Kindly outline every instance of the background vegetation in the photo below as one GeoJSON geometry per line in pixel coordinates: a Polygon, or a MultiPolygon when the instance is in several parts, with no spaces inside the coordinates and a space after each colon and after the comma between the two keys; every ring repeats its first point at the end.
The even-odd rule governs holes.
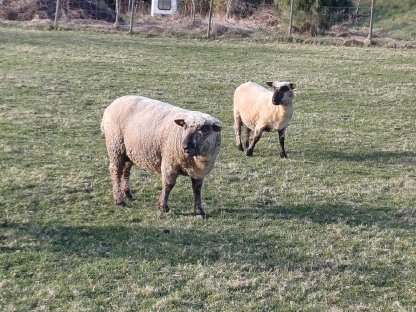
{"type": "MultiPolygon", "coordinates": [[[[300,33],[305,36],[322,36],[332,27],[332,33],[340,34],[344,37],[348,36],[367,35],[370,16],[370,0],[296,0],[294,14],[294,33],[300,33]]],[[[285,33],[289,22],[289,0],[214,0],[214,18],[220,34],[224,34],[224,29],[229,28],[231,33],[247,36],[254,32],[261,33],[267,32],[278,33],[285,33]]],[[[375,7],[375,35],[409,41],[416,40],[416,0],[377,0],[375,7]]],[[[141,32],[151,29],[156,25],[162,25],[161,28],[167,30],[180,24],[182,31],[191,30],[197,31],[205,21],[209,6],[209,0],[180,0],[179,13],[171,19],[149,18],[151,0],[137,1],[137,11],[140,17],[135,19],[135,27],[146,26],[141,32]],[[189,24],[190,16],[193,23],[189,24]]],[[[64,27],[87,27],[92,24],[104,26],[96,20],[108,22],[107,29],[115,20],[115,0],[72,0],[61,2],[60,24],[64,27]]],[[[56,0],[2,0],[0,7],[0,21],[7,20],[30,21],[33,28],[37,25],[52,25],[46,21],[54,21],[56,0]]],[[[129,0],[120,0],[122,17],[127,25],[129,21],[129,0]]]]}
{"type": "MultiPolygon", "coordinates": [[[[416,0],[377,0],[376,5],[377,5],[376,20],[375,18],[376,26],[382,35],[390,36],[395,38],[399,38],[408,40],[412,39],[416,39],[416,0]]],[[[365,1],[361,1],[365,4],[365,1]]]]}
{"type": "Polygon", "coordinates": [[[230,41],[180,40],[173,38],[145,38],[120,34],[103,34],[83,32],[52,32],[0,27],[0,311],[228,311],[412,311],[416,305],[416,203],[415,80],[416,60],[413,50],[373,48],[351,48],[230,41]],[[160,176],[136,169],[132,173],[133,191],[137,199],[125,208],[115,207],[112,202],[106,150],[99,126],[103,110],[113,99],[126,94],[140,94],[213,114],[222,120],[224,126],[222,150],[214,171],[206,180],[203,197],[209,219],[204,222],[192,217],[192,196],[189,179],[182,177],[172,193],[171,204],[174,214],[160,215],[155,206],[160,189],[160,176]],[[253,158],[247,158],[235,148],[232,124],[232,93],[240,83],[251,80],[261,83],[268,79],[290,80],[298,85],[294,120],[287,133],[288,160],[277,158],[277,134],[266,134],[258,144],[253,158]]]}

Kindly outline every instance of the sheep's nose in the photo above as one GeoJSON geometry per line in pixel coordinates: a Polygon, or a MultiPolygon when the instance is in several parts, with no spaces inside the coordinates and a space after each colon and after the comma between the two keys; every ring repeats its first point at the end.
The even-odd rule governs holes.
{"type": "Polygon", "coordinates": [[[195,149],[196,146],[192,144],[183,144],[183,148],[185,151],[195,149]]]}
{"type": "Polygon", "coordinates": [[[189,142],[185,141],[182,143],[182,148],[185,149],[190,148],[190,146],[189,142]]]}

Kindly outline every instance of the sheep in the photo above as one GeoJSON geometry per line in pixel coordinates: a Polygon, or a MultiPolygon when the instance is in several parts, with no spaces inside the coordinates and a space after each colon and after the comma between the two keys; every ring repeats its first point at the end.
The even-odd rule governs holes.
{"type": "Polygon", "coordinates": [[[130,171],[134,163],[144,170],[161,173],[162,189],[159,199],[159,207],[163,213],[169,211],[168,201],[169,195],[179,174],[191,177],[194,199],[194,214],[205,218],[206,214],[202,206],[201,195],[201,190],[204,178],[212,169],[220,148],[221,140],[220,132],[222,128],[219,120],[205,113],[187,110],[159,101],[141,96],[130,95],[118,98],[105,109],[101,124],[101,130],[105,137],[110,162],[109,169],[113,185],[113,194],[114,202],[118,205],[125,205],[125,198],[130,201],[133,197],[129,185],[130,171]]]}
{"type": "Polygon", "coordinates": [[[241,139],[241,129],[243,125],[246,129],[246,140],[245,144],[247,156],[252,156],[254,148],[264,131],[271,132],[278,131],[280,147],[280,158],[287,158],[284,144],[285,140],[285,131],[290,121],[293,114],[293,107],[292,102],[294,98],[294,94],[295,84],[290,82],[268,81],[267,84],[273,88],[273,92],[256,83],[249,81],[238,86],[234,93],[234,105],[233,109],[234,115],[234,125],[237,147],[239,150],[244,151],[243,145],[241,139]],[[254,131],[254,136],[251,142],[249,142],[250,131],[254,131]]]}

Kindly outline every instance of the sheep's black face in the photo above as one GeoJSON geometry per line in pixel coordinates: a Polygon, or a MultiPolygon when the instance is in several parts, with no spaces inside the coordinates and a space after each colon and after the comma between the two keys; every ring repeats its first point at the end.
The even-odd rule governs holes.
{"type": "Polygon", "coordinates": [[[182,143],[182,147],[187,155],[190,156],[196,156],[200,154],[200,146],[202,139],[202,133],[196,129],[191,129],[195,127],[189,127],[185,133],[185,137],[182,143]]]}
{"type": "Polygon", "coordinates": [[[202,147],[209,136],[215,132],[219,132],[222,128],[220,126],[215,124],[213,125],[205,124],[197,126],[191,125],[186,124],[184,120],[175,120],[175,124],[176,123],[184,128],[184,134],[182,143],[182,147],[184,151],[187,155],[191,157],[200,155],[202,147]]]}
{"type": "Polygon", "coordinates": [[[275,105],[280,105],[284,103],[282,101],[285,96],[285,93],[290,90],[289,87],[285,86],[283,86],[280,88],[275,90],[273,95],[272,102],[275,105]]]}
{"type": "Polygon", "coordinates": [[[273,82],[266,82],[269,86],[273,87],[274,91],[272,99],[272,104],[277,105],[279,105],[291,103],[294,97],[294,94],[293,89],[295,88],[295,84],[294,83],[282,82],[275,81],[273,82]]]}

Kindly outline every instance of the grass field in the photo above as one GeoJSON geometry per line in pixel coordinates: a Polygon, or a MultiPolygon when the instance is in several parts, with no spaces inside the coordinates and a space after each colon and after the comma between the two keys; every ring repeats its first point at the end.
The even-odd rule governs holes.
{"type": "Polygon", "coordinates": [[[51,32],[2,27],[0,34],[0,311],[414,311],[416,304],[416,113],[415,109],[416,55],[414,50],[328,47],[290,44],[264,44],[245,41],[213,41],[160,38],[81,32],[51,32]],[[114,99],[124,94],[141,94],[191,109],[203,110],[221,119],[224,127],[222,149],[215,168],[205,181],[202,195],[209,220],[202,221],[192,216],[192,192],[188,178],[180,177],[169,201],[174,214],[161,215],[155,206],[160,190],[160,176],[133,169],[132,186],[136,200],[121,208],[113,206],[106,151],[99,125],[104,108],[114,99]],[[266,134],[259,142],[252,158],[247,158],[235,148],[232,123],[232,94],[237,85],[248,80],[262,82],[269,79],[291,80],[298,86],[294,118],[286,136],[287,160],[279,159],[277,133],[266,134]]]}

